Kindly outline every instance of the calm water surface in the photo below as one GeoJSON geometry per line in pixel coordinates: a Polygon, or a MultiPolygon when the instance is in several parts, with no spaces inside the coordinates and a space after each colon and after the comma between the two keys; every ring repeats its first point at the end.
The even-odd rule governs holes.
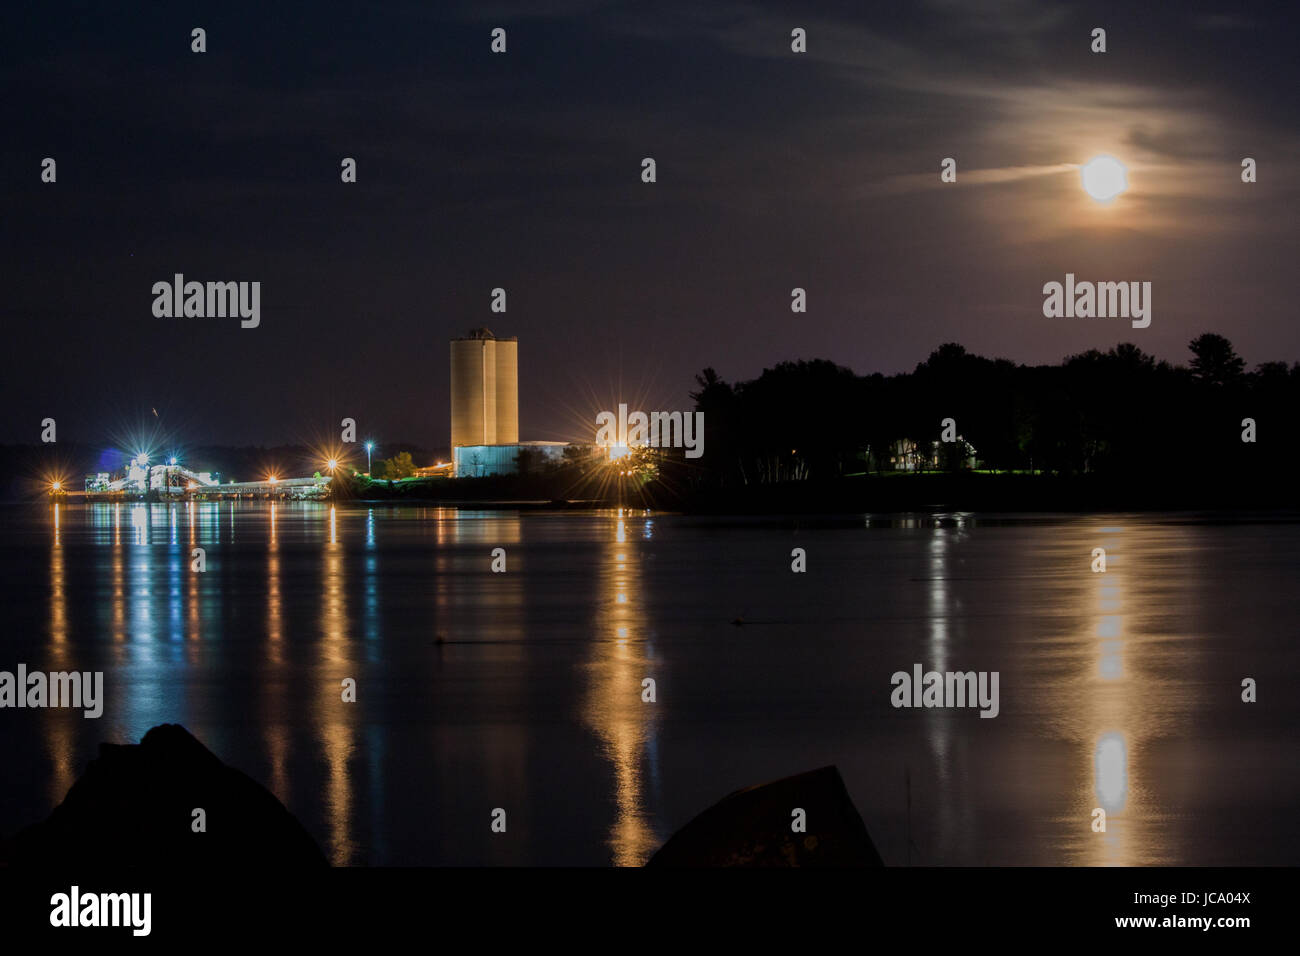
{"type": "Polygon", "coordinates": [[[611,512],[520,512],[307,503],[193,504],[38,504],[0,507],[0,586],[5,624],[0,669],[104,670],[106,707],[99,721],[66,711],[0,710],[0,830],[10,832],[49,813],[103,741],[133,742],[159,722],[181,722],[221,758],[267,786],[301,819],[335,864],[640,864],[677,827],[733,789],[835,762],[888,864],[1300,864],[1299,524],[1288,521],[1205,521],[1183,516],[936,516],[742,520],[611,512]],[[1000,672],[1000,716],[981,720],[976,710],[892,709],[890,674],[918,663],[928,669],[1000,672]],[[1242,677],[1259,681],[1259,703],[1240,702],[1242,677]],[[489,832],[491,810],[507,809],[508,834],[489,832]],[[1107,549],[1107,573],[1090,572],[1092,548],[1107,549]],[[190,572],[191,548],[206,549],[207,572],[190,572]],[[807,550],[808,573],[790,572],[794,547],[807,550]],[[358,702],[341,702],[340,681],[356,678],[358,702]],[[1108,810],[1108,832],[1091,832],[1093,808],[1108,810]],[[492,549],[506,549],[507,573],[491,573],[492,549]],[[644,677],[657,681],[657,703],[641,702],[644,677]]]}

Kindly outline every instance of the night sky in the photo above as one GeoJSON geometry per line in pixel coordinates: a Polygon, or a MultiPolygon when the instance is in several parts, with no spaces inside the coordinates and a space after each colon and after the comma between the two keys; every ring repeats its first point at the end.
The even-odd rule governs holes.
{"type": "Polygon", "coordinates": [[[179,11],[49,3],[28,14],[5,8],[0,43],[4,275],[0,442],[38,442],[42,418],[55,417],[61,440],[109,445],[145,422],[184,444],[276,444],[336,437],[339,418],[353,416],[364,435],[437,447],[448,442],[448,339],[479,325],[519,338],[521,439],[591,438],[596,412],[624,399],[646,408],[687,409],[695,372],[712,365],[725,379],[750,378],[782,359],[829,358],[860,373],[909,371],[943,341],[1030,364],[1124,341],[1183,364],[1188,340],[1205,330],[1224,333],[1249,363],[1300,360],[1296,297],[1300,178],[1295,5],[1152,4],[1158,14],[1125,3],[931,2],[911,4],[611,3],[535,3],[311,3],[284,13],[264,3],[221,2],[179,11]],[[1044,319],[1042,285],[1069,272],[1084,280],[1153,281],[1153,323],[1145,330],[1116,319],[1044,319]],[[241,330],[238,319],[153,317],[151,285],[178,272],[198,281],[261,281],[261,327],[241,330]],[[1128,165],[1131,189],[1105,208],[1081,191],[1077,165],[1105,152],[1128,165]],[[792,287],[807,289],[808,315],[790,313],[792,287]],[[358,183],[340,183],[341,158],[357,159],[358,183]],[[508,53],[490,53],[490,30],[507,29],[508,53]],[[1090,53],[1090,30],[1106,28],[1108,53],[1090,53]],[[507,314],[489,312],[491,289],[507,289],[507,314]],[[957,159],[957,183],[940,183],[940,159],[957,159]],[[1241,183],[1240,160],[1258,160],[1259,182],[1241,183]],[[790,52],[792,28],[808,30],[808,53],[790,52]],[[640,182],[644,156],[657,159],[658,183],[640,182]],[[57,159],[57,184],[39,181],[45,156],[57,159]],[[194,26],[207,29],[207,53],[190,52],[194,26]]]}

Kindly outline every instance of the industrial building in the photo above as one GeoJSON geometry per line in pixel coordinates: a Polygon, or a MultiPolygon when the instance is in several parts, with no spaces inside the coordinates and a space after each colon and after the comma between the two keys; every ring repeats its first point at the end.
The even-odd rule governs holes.
{"type": "Polygon", "coordinates": [[[451,431],[451,447],[513,444],[518,442],[518,405],[517,338],[498,338],[487,328],[474,329],[465,337],[452,340],[450,353],[451,431]]]}
{"type": "MultiPolygon", "coordinates": [[[[519,443],[518,414],[517,338],[497,337],[489,328],[471,330],[465,337],[452,339],[450,352],[451,438],[454,475],[461,477],[518,473],[520,448],[558,443],[519,443]]],[[[560,448],[548,454],[561,455],[562,443],[560,448]]]]}
{"type": "Polygon", "coordinates": [[[122,492],[142,495],[150,491],[166,494],[178,493],[190,489],[212,486],[218,483],[218,476],[206,471],[194,472],[179,464],[175,458],[165,463],[150,465],[147,454],[142,453],[129,460],[120,478],[114,479],[108,471],[85,476],[85,491],[89,493],[122,492]]]}
{"type": "Polygon", "coordinates": [[[453,448],[454,472],[457,477],[480,477],[494,475],[515,474],[532,469],[539,469],[562,462],[569,443],[553,441],[531,441],[506,444],[457,446],[453,448]]]}
{"type": "MultiPolygon", "coordinates": [[[[497,337],[490,329],[480,328],[451,341],[451,472],[456,477],[480,477],[526,473],[564,464],[567,448],[580,456],[593,456],[603,451],[592,444],[575,447],[572,443],[557,441],[519,441],[517,338],[497,337]]],[[[429,476],[444,475],[449,463],[439,463],[418,473],[429,476]]]]}

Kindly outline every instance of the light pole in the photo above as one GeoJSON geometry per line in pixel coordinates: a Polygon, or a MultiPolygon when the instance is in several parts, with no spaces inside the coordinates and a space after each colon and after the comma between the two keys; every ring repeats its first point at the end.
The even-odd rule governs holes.
{"type": "Polygon", "coordinates": [[[365,445],[367,453],[367,476],[369,476],[371,472],[371,455],[375,444],[371,441],[367,441],[365,445]]]}

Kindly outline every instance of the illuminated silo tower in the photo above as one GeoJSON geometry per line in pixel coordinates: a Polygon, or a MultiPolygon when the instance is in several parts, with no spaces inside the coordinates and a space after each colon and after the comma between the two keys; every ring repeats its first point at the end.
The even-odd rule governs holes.
{"type": "Polygon", "coordinates": [[[496,365],[495,377],[496,405],[496,444],[511,444],[519,442],[518,406],[517,338],[495,339],[496,365]]]}
{"type": "Polygon", "coordinates": [[[518,434],[517,339],[497,338],[488,328],[473,329],[466,337],[451,340],[451,443],[453,447],[517,443],[518,434]]]}

